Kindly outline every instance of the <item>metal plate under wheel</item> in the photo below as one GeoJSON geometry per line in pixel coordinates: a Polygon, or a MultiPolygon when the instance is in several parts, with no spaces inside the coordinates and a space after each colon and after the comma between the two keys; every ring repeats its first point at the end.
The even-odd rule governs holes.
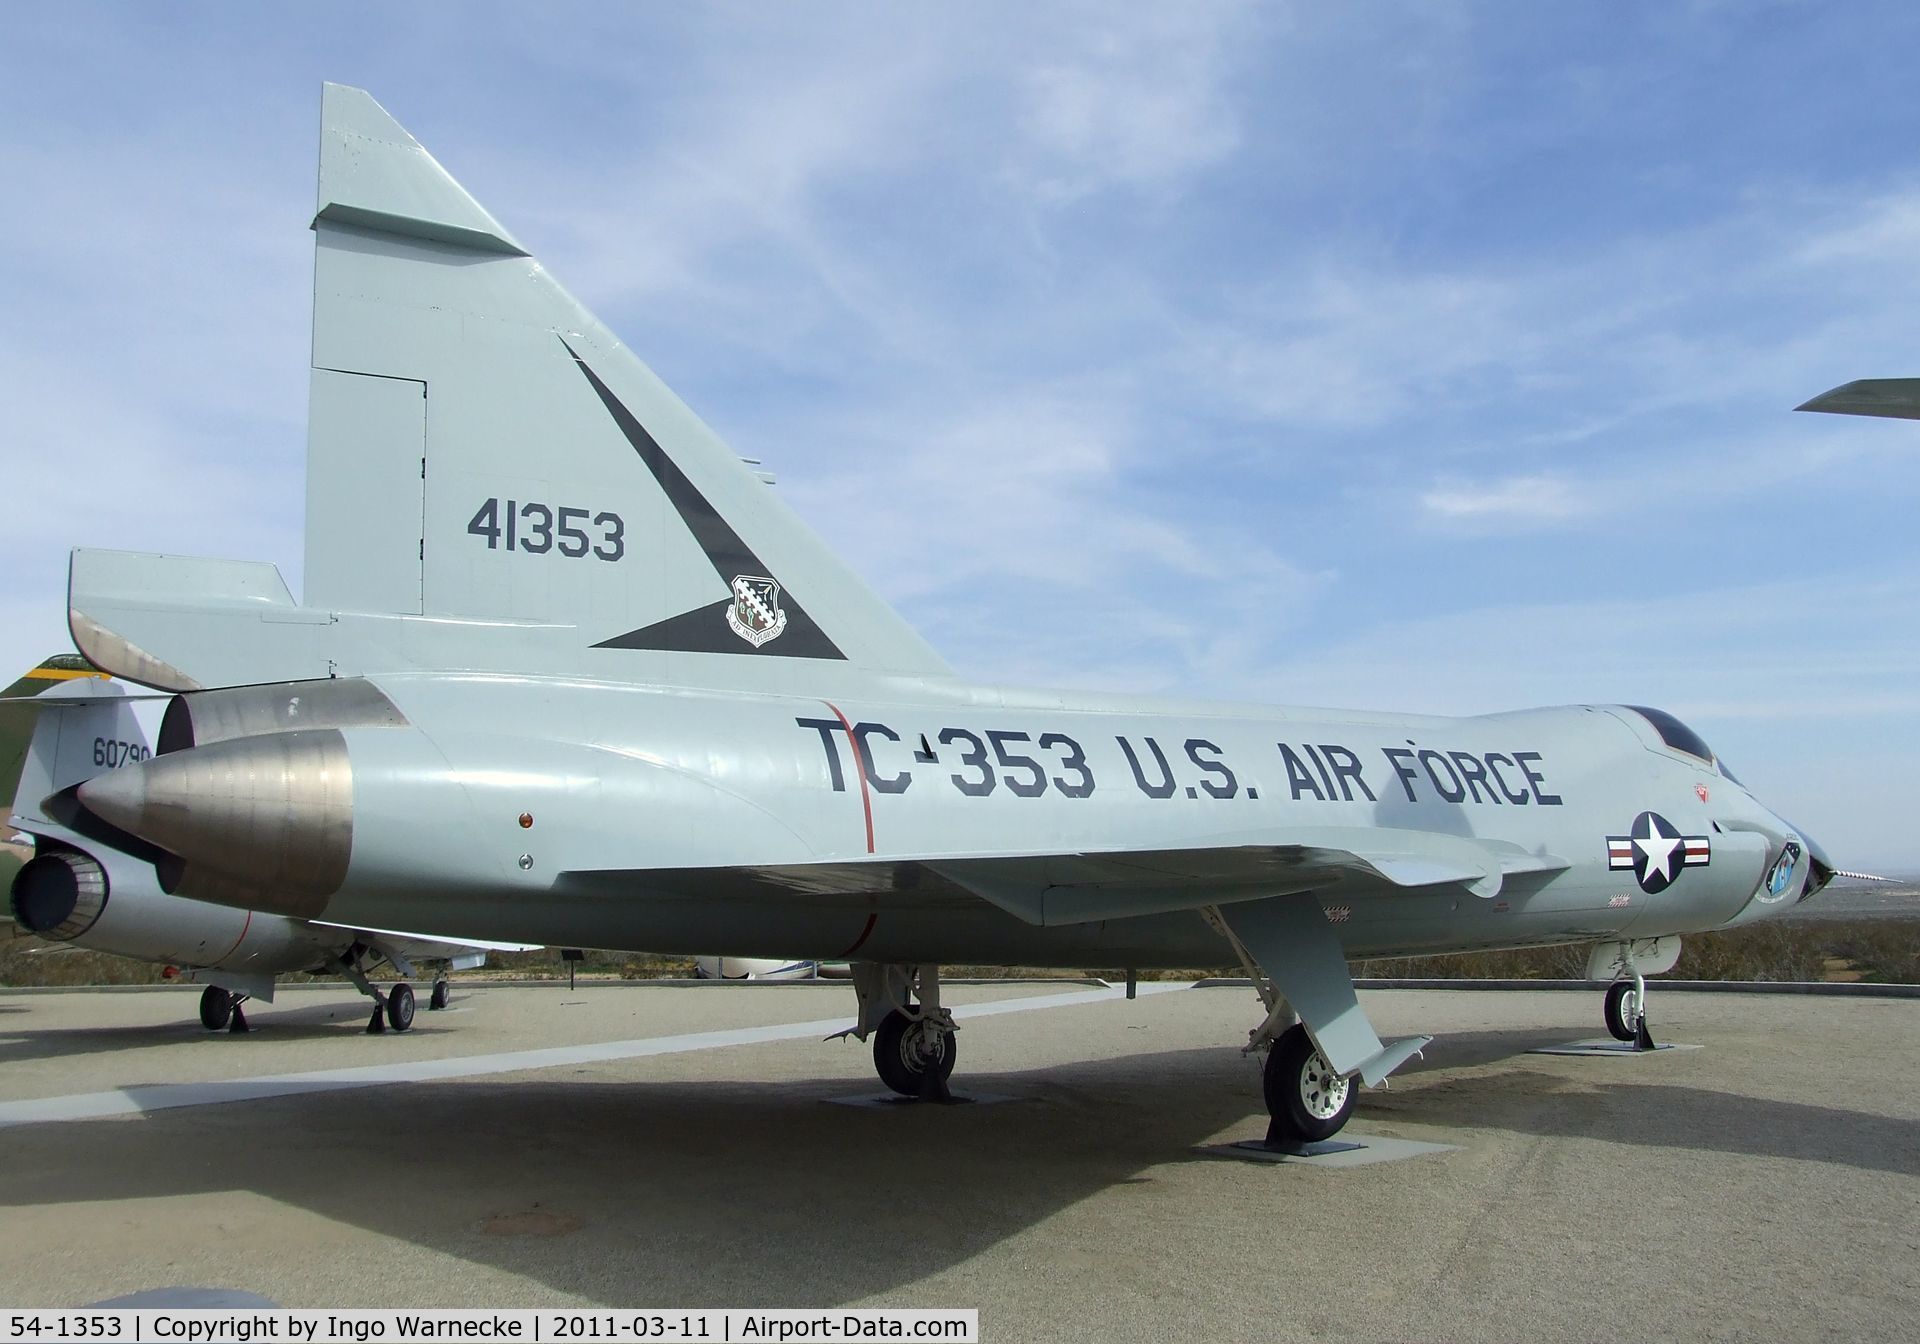
{"type": "Polygon", "coordinates": [[[1671,1050],[1695,1050],[1703,1047],[1695,1044],[1660,1042],[1650,1050],[1637,1048],[1633,1042],[1622,1042],[1608,1038],[1589,1040],[1557,1045],[1533,1047],[1527,1053],[1570,1056],[1624,1056],[1645,1055],[1671,1050]]]}
{"type": "Polygon", "coordinates": [[[1402,1160],[1433,1153],[1458,1150],[1456,1145],[1437,1144],[1367,1135],[1361,1135],[1358,1141],[1329,1140],[1297,1147],[1271,1147],[1263,1140],[1197,1146],[1194,1151],[1205,1156],[1278,1165],[1287,1164],[1329,1167],[1350,1167],[1402,1160]]]}
{"type": "Polygon", "coordinates": [[[830,1097],[823,1100],[836,1104],[876,1109],[907,1109],[924,1106],[938,1107],[950,1105],[993,1104],[1023,1100],[1024,1098],[1004,1094],[951,1092],[949,1099],[938,1101],[928,1101],[918,1097],[910,1097],[888,1091],[847,1097],[830,1097]]]}

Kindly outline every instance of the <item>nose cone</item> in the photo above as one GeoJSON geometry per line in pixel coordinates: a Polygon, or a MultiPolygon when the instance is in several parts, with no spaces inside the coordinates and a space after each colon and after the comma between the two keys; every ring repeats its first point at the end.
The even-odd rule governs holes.
{"type": "Polygon", "coordinates": [[[175,894],[302,917],[317,915],[345,879],[352,847],[352,777],[343,736],[336,730],[312,730],[238,738],[162,755],[94,777],[76,789],[78,803],[101,820],[165,850],[179,861],[161,867],[162,886],[175,894]]]}
{"type": "Polygon", "coordinates": [[[1799,899],[1804,900],[1816,894],[1827,886],[1837,874],[1837,869],[1821,846],[1809,837],[1802,837],[1808,853],[1809,868],[1799,899]]]}

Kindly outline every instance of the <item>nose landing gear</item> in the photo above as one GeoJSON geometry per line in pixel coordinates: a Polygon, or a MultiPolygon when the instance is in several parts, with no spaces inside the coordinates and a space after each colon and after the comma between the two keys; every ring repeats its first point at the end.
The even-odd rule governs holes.
{"type": "Polygon", "coordinates": [[[1587,979],[1600,982],[1611,981],[1603,1002],[1603,1020],[1612,1038],[1631,1044],[1636,1052],[1658,1049],[1646,1025],[1647,990],[1645,977],[1673,970],[1681,954],[1681,939],[1671,935],[1654,938],[1596,944],[1588,956],[1587,979]]]}
{"type": "Polygon", "coordinates": [[[1633,1043],[1635,1050],[1651,1050],[1656,1048],[1646,1023],[1646,990],[1644,978],[1636,973],[1633,979],[1616,981],[1606,991],[1603,1006],[1603,1017],[1609,1033],[1617,1040],[1633,1043]]]}

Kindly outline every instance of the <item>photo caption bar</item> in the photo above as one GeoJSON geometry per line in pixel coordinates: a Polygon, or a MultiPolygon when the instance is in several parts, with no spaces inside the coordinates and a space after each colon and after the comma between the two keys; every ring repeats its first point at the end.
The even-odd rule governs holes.
{"type": "Polygon", "coordinates": [[[573,1311],[528,1310],[315,1310],[234,1308],[155,1310],[139,1309],[17,1310],[0,1311],[0,1344],[61,1344],[260,1344],[399,1344],[406,1341],[521,1341],[525,1344],[595,1344],[600,1341],[692,1341],[696,1344],[785,1344],[795,1341],[892,1340],[974,1344],[979,1340],[978,1309],[657,1309],[573,1311]]]}

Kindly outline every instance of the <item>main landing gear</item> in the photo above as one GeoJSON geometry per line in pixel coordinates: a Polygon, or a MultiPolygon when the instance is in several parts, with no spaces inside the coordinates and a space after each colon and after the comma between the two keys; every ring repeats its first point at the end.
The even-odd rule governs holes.
{"type": "Polygon", "coordinates": [[[910,1009],[890,1012],[873,1035],[873,1052],[877,1073],[886,1086],[900,1095],[933,1100],[951,1099],[946,1087],[958,1054],[953,1030],[941,1030],[923,1018],[908,1017],[910,1009]]]}
{"type": "Polygon", "coordinates": [[[1295,1023],[1273,1040],[1263,1067],[1263,1093],[1270,1117],[1268,1146],[1290,1146],[1325,1141],[1340,1131],[1350,1118],[1358,1099],[1359,1088],[1355,1079],[1337,1074],[1312,1041],[1303,1024],[1295,1023]]]}
{"type": "MultiPolygon", "coordinates": [[[[340,958],[342,970],[359,991],[373,1000],[374,1006],[366,1030],[368,1034],[379,1034],[391,1028],[394,1032],[405,1032],[412,1026],[415,1014],[415,996],[412,987],[402,979],[384,994],[367,977],[362,965],[367,950],[358,944],[340,958]]],[[[411,967],[390,956],[403,976],[411,973],[411,967]]]]}
{"type": "Polygon", "coordinates": [[[1617,1040],[1633,1043],[1636,1050],[1652,1050],[1656,1048],[1647,1026],[1645,1009],[1647,996],[1644,978],[1636,973],[1631,980],[1615,981],[1606,991],[1603,1003],[1603,1017],[1609,1033],[1617,1040]]]}
{"type": "Polygon", "coordinates": [[[247,997],[245,994],[237,994],[210,984],[203,991],[199,1007],[200,1019],[206,1030],[216,1032],[224,1029],[237,1035],[251,1030],[241,1006],[247,997]]]}
{"type": "Polygon", "coordinates": [[[1432,1039],[1416,1036],[1386,1047],[1377,1037],[1357,1001],[1343,949],[1317,898],[1310,892],[1204,908],[1199,913],[1226,942],[1241,963],[1266,1009],[1264,1020],[1250,1032],[1246,1052],[1266,1051],[1261,1080],[1270,1122],[1265,1147],[1292,1153],[1334,1137],[1353,1114],[1361,1085],[1378,1085],[1432,1039]]]}
{"type": "Polygon", "coordinates": [[[881,1081],[898,1095],[933,1102],[953,1102],[947,1083],[958,1055],[952,1014],[940,1006],[939,967],[929,964],[908,966],[861,962],[853,964],[852,975],[858,999],[858,1019],[856,1025],[837,1035],[872,1041],[876,1070],[881,1081]]]}

